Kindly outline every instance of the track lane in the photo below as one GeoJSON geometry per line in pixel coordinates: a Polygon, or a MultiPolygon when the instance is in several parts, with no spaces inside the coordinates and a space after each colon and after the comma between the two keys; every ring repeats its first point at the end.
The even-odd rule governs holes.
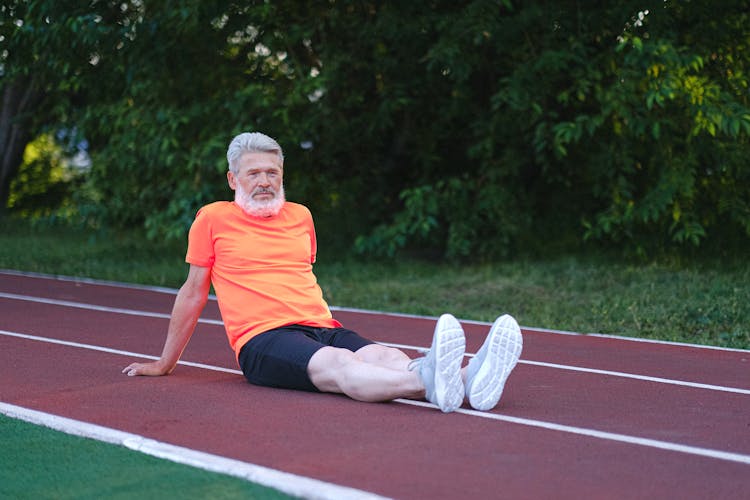
{"type": "Polygon", "coordinates": [[[565,491],[573,497],[665,497],[672,494],[682,498],[739,497],[747,486],[745,465],[616,443],[456,414],[445,415],[433,409],[423,409],[394,404],[369,404],[354,402],[344,397],[260,388],[244,383],[240,377],[182,366],[180,376],[130,379],[110,369],[123,363],[120,356],[62,346],[34,347],[20,344],[32,342],[0,336],[0,351],[17,353],[10,368],[1,367],[2,401],[102,425],[112,426],[155,439],[398,498],[451,498],[471,496],[550,497],[565,491]],[[45,361],[56,361],[53,379],[45,361]]]}
{"type": "MultiPolygon", "coordinates": [[[[731,461],[750,465],[750,455],[719,450],[637,436],[572,426],[553,422],[514,416],[495,412],[479,412],[471,409],[459,408],[455,412],[483,418],[575,434],[602,439],[673,451],[723,460],[731,461]]],[[[129,358],[156,359],[158,356],[119,350],[105,347],[27,335],[4,330],[0,330],[0,334],[18,339],[29,340],[125,356],[129,358]]],[[[181,360],[178,364],[187,366],[237,375],[241,375],[240,371],[206,364],[181,360]]],[[[397,398],[395,402],[414,406],[435,408],[430,403],[397,398]]]]}
{"type": "MultiPolygon", "coordinates": [[[[584,367],[595,369],[635,373],[649,376],[750,389],[750,352],[735,350],[707,349],[696,346],[653,343],[606,337],[557,334],[524,327],[524,360],[584,367]]],[[[166,315],[170,313],[176,291],[146,287],[126,287],[114,284],[37,276],[28,276],[0,271],[0,292],[59,300],[76,298],[75,302],[143,311],[166,315]]],[[[333,314],[348,327],[381,342],[422,346],[429,345],[434,324],[434,318],[426,318],[336,310],[333,314]]],[[[488,330],[488,325],[463,322],[467,337],[467,352],[477,352],[488,330]]],[[[216,301],[209,301],[202,318],[212,321],[221,321],[216,301]]]]}
{"type": "MultiPolygon", "coordinates": [[[[401,498],[476,496],[558,496],[563,490],[576,497],[739,497],[748,490],[748,467],[723,461],[589,438],[509,423],[394,404],[373,405],[354,402],[342,397],[271,390],[248,385],[240,376],[224,373],[207,374],[199,368],[180,367],[173,377],[133,380],[120,374],[118,369],[131,361],[121,356],[53,345],[1,335],[0,400],[29,407],[65,408],[68,416],[109,426],[123,418],[128,431],[163,440],[160,434],[206,451],[401,498]],[[237,421],[251,422],[242,437],[232,430],[237,421]],[[312,434],[322,441],[304,443],[312,434]],[[424,470],[435,471],[431,478],[423,478],[424,470]]],[[[528,365],[520,365],[512,376],[498,414],[558,422],[620,432],[634,430],[653,438],[750,454],[748,397],[528,365]]],[[[650,373],[685,374],[747,387],[747,353],[654,344],[526,331],[524,358],[559,352],[559,357],[614,368],[635,361],[647,369],[649,363],[663,363],[650,373]],[[675,358],[674,366],[664,366],[664,358],[675,358]]],[[[160,353],[168,320],[90,311],[0,298],[0,328],[45,336],[127,347],[136,352],[160,353]]],[[[175,295],[167,291],[146,291],[116,286],[34,278],[36,290],[25,290],[20,282],[0,273],[0,291],[15,293],[33,291],[48,297],[169,313],[175,295]]],[[[428,345],[434,320],[336,311],[336,316],[368,333],[420,345],[428,345]]],[[[236,369],[221,326],[200,324],[183,358],[236,369]]],[[[465,323],[470,351],[478,348],[487,326],[465,323]]],[[[209,308],[204,317],[218,314],[209,308]]]]}
{"type": "MultiPolygon", "coordinates": [[[[684,387],[674,387],[656,383],[528,365],[519,365],[511,377],[500,407],[494,410],[514,416],[656,439],[676,440],[685,444],[750,454],[750,433],[745,432],[750,412],[750,396],[684,387]],[[718,436],[733,436],[728,444],[722,439],[715,443],[718,436]],[[670,415],[682,415],[676,423],[670,415]],[[715,428],[723,429],[720,435],[711,431],[715,428]]],[[[22,302],[13,309],[16,314],[5,313],[8,303],[0,299],[0,315],[8,316],[9,331],[85,343],[158,356],[161,351],[167,320],[65,308],[61,306],[22,302]]],[[[222,326],[201,324],[197,329],[183,356],[185,360],[237,370],[233,353],[227,348],[222,326]]]]}

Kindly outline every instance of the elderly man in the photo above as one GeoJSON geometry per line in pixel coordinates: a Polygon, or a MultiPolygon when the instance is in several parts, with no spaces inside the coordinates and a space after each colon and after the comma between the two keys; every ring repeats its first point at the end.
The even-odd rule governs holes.
{"type": "Polygon", "coordinates": [[[302,205],[286,201],[283,186],[283,150],[274,139],[258,132],[240,134],[231,141],[227,154],[229,187],[236,192],[234,202],[215,202],[200,209],[190,230],[186,260],[190,265],[187,278],[176,297],[162,354],[159,360],[147,363],[132,363],[122,371],[130,376],[171,374],[192,335],[213,283],[229,342],[248,381],[259,385],[311,391],[342,393],[359,401],[378,402],[399,398],[426,399],[445,412],[455,411],[466,398],[474,409],[489,410],[498,403],[508,376],[518,361],[522,347],[521,329],[511,316],[503,315],[495,321],[481,350],[462,368],[465,346],[464,333],[458,321],[447,313],[437,320],[430,351],[423,357],[412,360],[402,351],[375,343],[344,327],[332,316],[311,268],[316,256],[316,239],[312,217],[308,209],[302,205]]]}

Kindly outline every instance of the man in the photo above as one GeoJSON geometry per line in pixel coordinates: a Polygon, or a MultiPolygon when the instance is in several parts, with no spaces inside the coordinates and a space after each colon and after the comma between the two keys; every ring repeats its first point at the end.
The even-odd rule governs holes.
{"type": "Polygon", "coordinates": [[[262,133],[243,133],[234,138],[228,148],[228,184],[235,193],[234,202],[216,202],[203,207],[198,213],[190,231],[186,260],[190,265],[187,278],[176,297],[162,354],[158,361],[146,363],[133,363],[122,371],[130,376],[171,374],[192,335],[213,283],[229,342],[248,381],[260,385],[312,391],[342,393],[356,400],[372,402],[387,401],[397,398],[426,399],[445,412],[452,412],[461,405],[466,397],[473,408],[486,411],[497,404],[508,376],[518,360],[522,347],[520,328],[511,316],[503,315],[495,321],[483,346],[466,367],[462,368],[465,346],[464,333],[458,321],[448,313],[438,318],[431,348],[424,357],[412,360],[402,351],[375,343],[345,328],[332,317],[312,270],[316,255],[316,240],[312,217],[307,207],[286,201],[283,186],[283,151],[276,141],[262,133]]]}

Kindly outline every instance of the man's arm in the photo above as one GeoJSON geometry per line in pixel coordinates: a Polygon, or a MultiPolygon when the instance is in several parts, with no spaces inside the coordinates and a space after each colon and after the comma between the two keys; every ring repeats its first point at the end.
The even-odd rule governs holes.
{"type": "Polygon", "coordinates": [[[130,376],[142,375],[151,376],[167,375],[173,371],[180,357],[193,333],[201,313],[206,303],[210,286],[210,268],[192,265],[189,270],[188,277],[178,293],[173,307],[166,340],[160,359],[156,361],[147,363],[133,363],[121,371],[130,376]]]}

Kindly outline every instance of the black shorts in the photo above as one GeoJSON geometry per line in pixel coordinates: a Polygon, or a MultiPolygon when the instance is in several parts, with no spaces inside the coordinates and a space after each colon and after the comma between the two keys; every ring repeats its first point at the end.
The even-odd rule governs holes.
{"type": "Polygon", "coordinates": [[[321,348],[327,346],[342,348],[355,352],[363,347],[375,343],[346,328],[322,328],[299,325],[291,325],[267,331],[254,337],[243,346],[238,357],[240,366],[247,380],[255,385],[319,392],[309,378],[307,368],[311,357],[321,348]]]}

